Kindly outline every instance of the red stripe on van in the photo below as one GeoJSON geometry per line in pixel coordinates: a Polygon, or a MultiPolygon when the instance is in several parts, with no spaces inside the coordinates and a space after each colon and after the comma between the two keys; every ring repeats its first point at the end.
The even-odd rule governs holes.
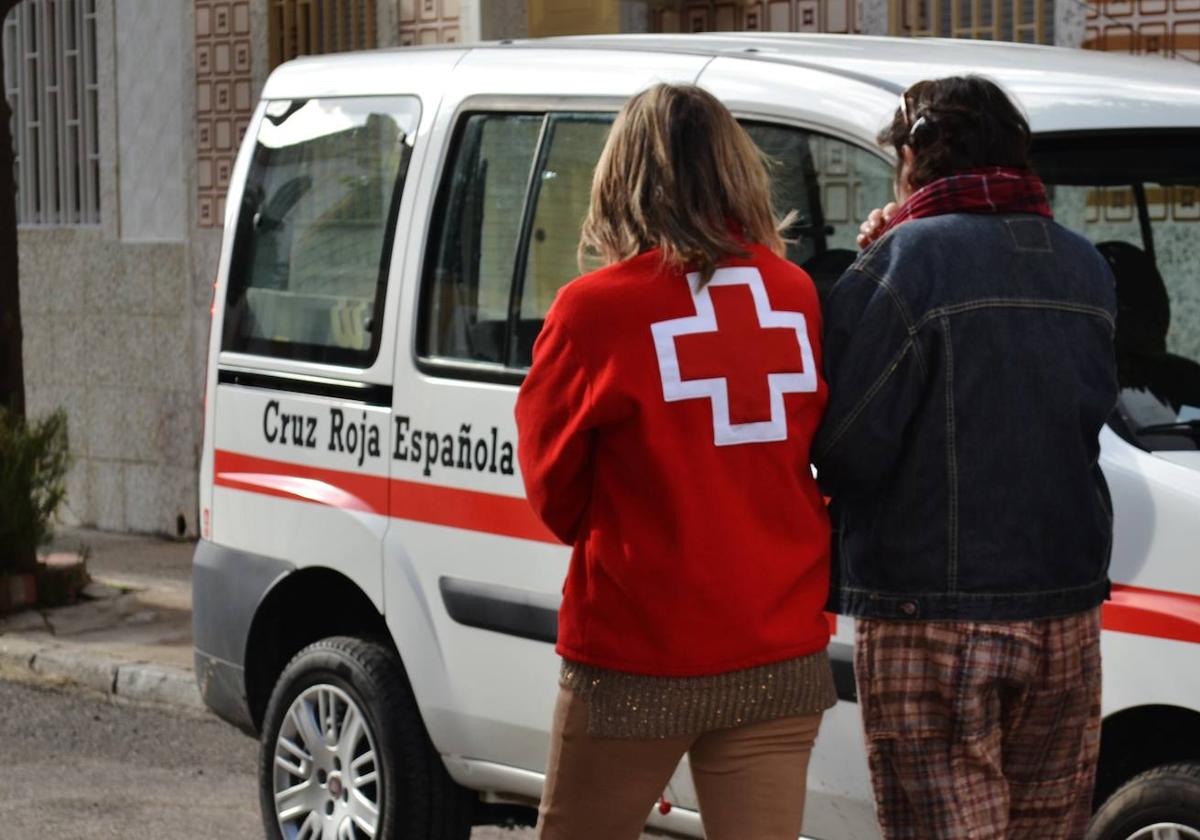
{"type": "MultiPolygon", "coordinates": [[[[425,523],[555,544],[560,543],[538,518],[524,498],[508,496],[308,466],[217,450],[214,454],[214,484],[225,487],[425,523]]],[[[1200,644],[1200,596],[1114,584],[1111,599],[1103,606],[1103,625],[1106,630],[1200,644]]],[[[836,615],[826,614],[832,632],[837,632],[836,615]]]]}
{"type": "Polygon", "coordinates": [[[506,496],[405,480],[391,480],[390,516],[432,524],[555,544],[562,544],[538,518],[525,498],[506,496]]]}
{"type": "Polygon", "coordinates": [[[214,454],[214,483],[220,486],[357,511],[386,515],[388,508],[388,478],[320,468],[250,456],[218,449],[214,454]]]}
{"type": "Polygon", "coordinates": [[[214,454],[214,481],[216,485],[278,497],[395,517],[420,522],[556,544],[560,541],[544,526],[525,499],[443,486],[308,466],[245,455],[217,449],[214,454]]]}
{"type": "Polygon", "coordinates": [[[1200,643],[1200,596],[1149,589],[1113,583],[1111,599],[1103,605],[1103,628],[1107,630],[1195,643],[1200,643]]]}

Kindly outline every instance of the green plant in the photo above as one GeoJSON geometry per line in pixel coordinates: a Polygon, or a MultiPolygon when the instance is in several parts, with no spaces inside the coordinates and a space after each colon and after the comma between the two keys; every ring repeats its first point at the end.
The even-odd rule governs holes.
{"type": "Polygon", "coordinates": [[[39,420],[28,421],[10,410],[0,407],[0,574],[32,572],[36,567],[36,550],[51,534],[52,520],[65,496],[65,479],[70,461],[66,412],[59,410],[39,420]]]}

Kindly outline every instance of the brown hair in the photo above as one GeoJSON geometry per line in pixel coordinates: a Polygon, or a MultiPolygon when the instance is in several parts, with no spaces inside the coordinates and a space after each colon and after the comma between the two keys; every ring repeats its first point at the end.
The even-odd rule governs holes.
{"type": "Polygon", "coordinates": [[[1029,152],[1031,136],[1027,119],[997,84],[981,76],[969,75],[917,82],[905,91],[891,122],[876,138],[881,145],[891,145],[899,155],[904,146],[912,148],[915,160],[908,179],[914,190],[960,171],[988,167],[1004,167],[1027,171],[1032,170],[1029,152]]]}
{"type": "Polygon", "coordinates": [[[630,98],[617,117],[594,173],[589,212],[582,226],[579,253],[581,271],[588,254],[596,254],[606,263],[615,263],[658,246],[668,266],[697,270],[706,284],[724,258],[746,255],[746,243],[759,243],[782,255],[784,247],[773,208],[765,157],[729,111],[711,94],[694,85],[659,84],[630,98]]]}

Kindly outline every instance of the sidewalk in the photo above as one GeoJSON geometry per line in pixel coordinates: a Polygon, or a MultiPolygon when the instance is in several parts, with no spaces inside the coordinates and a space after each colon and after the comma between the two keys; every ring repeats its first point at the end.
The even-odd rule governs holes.
{"type": "Polygon", "coordinates": [[[28,680],[73,683],[131,701],[155,703],[198,712],[203,711],[192,668],[191,562],[194,543],[156,538],[115,534],[79,529],[61,529],[48,551],[88,551],[88,568],[94,581],[79,604],[54,609],[26,612],[0,619],[0,675],[28,680]]]}
{"type": "MultiPolygon", "coordinates": [[[[88,551],[88,569],[94,581],[79,604],[50,610],[30,611],[0,619],[0,678],[83,686],[121,700],[163,706],[193,714],[210,714],[201,702],[194,678],[192,655],[191,566],[194,543],[79,529],[61,529],[47,551],[88,551]]],[[[472,840],[530,840],[533,830],[478,826],[472,831],[472,840]]]]}

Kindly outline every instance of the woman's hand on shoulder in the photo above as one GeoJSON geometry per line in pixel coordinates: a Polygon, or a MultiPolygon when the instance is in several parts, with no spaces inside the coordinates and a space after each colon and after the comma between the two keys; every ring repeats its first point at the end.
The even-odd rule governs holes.
{"type": "Polygon", "coordinates": [[[883,207],[872,210],[868,217],[860,226],[860,231],[856,240],[860,249],[865,249],[877,239],[899,209],[899,205],[895,202],[890,202],[883,207]]]}

